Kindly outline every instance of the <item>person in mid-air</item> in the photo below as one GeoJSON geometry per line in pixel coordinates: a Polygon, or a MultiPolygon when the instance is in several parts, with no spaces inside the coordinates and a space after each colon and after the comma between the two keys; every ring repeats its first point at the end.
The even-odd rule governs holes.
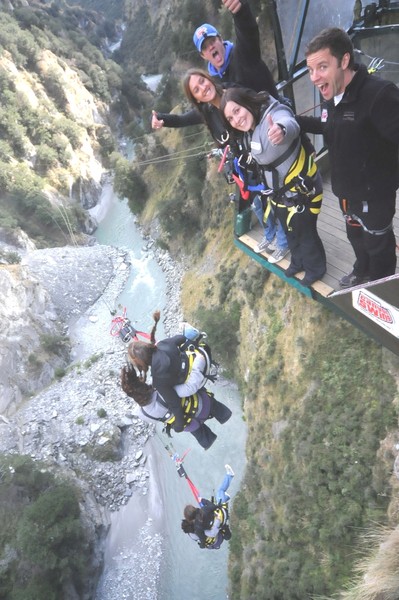
{"type": "Polygon", "coordinates": [[[184,519],[182,520],[181,527],[184,533],[188,534],[190,538],[196,541],[200,548],[213,549],[219,549],[223,541],[231,539],[231,532],[228,523],[229,514],[228,509],[228,504],[230,497],[227,491],[234,476],[234,472],[229,464],[225,465],[226,472],[222,482],[216,493],[215,503],[204,498],[199,498],[199,508],[192,505],[186,505],[184,512],[184,519]]]}

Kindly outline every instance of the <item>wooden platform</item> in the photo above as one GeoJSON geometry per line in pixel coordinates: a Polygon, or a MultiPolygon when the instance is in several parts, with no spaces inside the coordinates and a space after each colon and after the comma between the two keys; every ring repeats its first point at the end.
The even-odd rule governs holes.
{"type": "MultiPolygon", "coordinates": [[[[355,258],[352,248],[346,236],[345,223],[340,210],[338,200],[331,190],[331,186],[328,176],[323,175],[324,189],[322,208],[318,218],[318,230],[324,245],[327,257],[327,273],[321,280],[314,283],[312,287],[317,293],[325,297],[340,288],[338,283],[342,276],[351,272],[355,258]]],[[[245,245],[251,255],[269,269],[285,279],[285,271],[289,265],[290,255],[277,264],[266,263],[268,254],[264,252],[258,255],[254,252],[254,248],[263,237],[263,230],[254,216],[252,230],[238,238],[239,242],[245,245]]],[[[394,229],[399,243],[399,193],[398,191],[396,214],[394,220],[394,229]]],[[[287,282],[293,283],[297,287],[304,275],[304,271],[293,278],[287,278],[287,282]]],[[[395,271],[399,274],[399,265],[395,271]]]]}

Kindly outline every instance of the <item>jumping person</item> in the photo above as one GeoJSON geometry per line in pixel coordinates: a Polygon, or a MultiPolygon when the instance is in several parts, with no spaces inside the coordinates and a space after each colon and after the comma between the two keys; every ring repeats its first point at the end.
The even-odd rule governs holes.
{"type": "Polygon", "coordinates": [[[326,270],[326,258],[323,245],[317,231],[317,216],[320,211],[322,199],[322,181],[312,156],[307,153],[301,142],[299,126],[290,108],[265,93],[257,93],[252,90],[237,87],[227,89],[222,98],[221,107],[230,126],[244,133],[243,143],[249,157],[255,160],[264,176],[264,183],[270,193],[269,198],[279,220],[285,229],[291,254],[291,264],[284,274],[290,278],[304,269],[306,275],[301,282],[303,286],[309,286],[322,277],[326,270]]]}
{"type": "MultiPolygon", "coordinates": [[[[156,329],[160,318],[160,314],[158,310],[154,314],[154,325],[152,329],[150,342],[134,341],[128,345],[128,357],[130,361],[140,372],[142,381],[145,382],[147,371],[151,369],[152,382],[154,387],[163,399],[173,416],[173,429],[177,432],[183,431],[185,427],[184,414],[180,395],[184,396],[195,391],[203,386],[203,381],[196,386],[186,389],[190,382],[186,382],[194,366],[194,361],[197,360],[196,366],[200,363],[200,358],[189,353],[189,348],[193,345],[188,343],[187,337],[179,334],[162,340],[156,343],[155,338],[156,329]]],[[[232,414],[229,408],[217,402],[218,413],[213,415],[222,423],[226,422],[232,414]]],[[[198,354],[202,354],[199,349],[198,354]]],[[[208,346],[208,355],[210,350],[208,346]]]]}
{"type": "Polygon", "coordinates": [[[204,498],[199,498],[200,507],[197,508],[192,505],[186,505],[184,512],[184,518],[181,524],[182,531],[198,543],[200,548],[213,549],[219,549],[224,540],[231,540],[231,532],[228,523],[228,504],[230,497],[227,491],[234,476],[234,472],[229,464],[225,465],[226,472],[222,482],[216,493],[216,503],[204,498]]]}
{"type": "Polygon", "coordinates": [[[398,185],[399,105],[399,90],[395,84],[368,73],[366,66],[355,64],[353,43],[347,33],[338,27],[324,30],[310,41],[305,52],[311,81],[318,89],[324,101],[321,117],[298,117],[302,127],[308,132],[323,134],[329,151],[332,188],[339,201],[346,223],[346,232],[356,257],[352,272],[342,278],[339,283],[343,289],[395,274],[396,268],[396,246],[393,223],[398,185]]]}
{"type": "MultiPolygon", "coordinates": [[[[224,424],[231,415],[230,409],[215,399],[214,395],[202,387],[194,393],[180,399],[183,417],[183,431],[191,433],[206,451],[218,437],[204,422],[213,418],[224,424]]],[[[141,419],[150,423],[163,422],[167,432],[173,425],[173,415],[164,399],[156,389],[139,378],[134,367],[130,365],[122,367],[121,374],[121,385],[125,393],[135,401],[140,408],[138,414],[141,419]]]]}

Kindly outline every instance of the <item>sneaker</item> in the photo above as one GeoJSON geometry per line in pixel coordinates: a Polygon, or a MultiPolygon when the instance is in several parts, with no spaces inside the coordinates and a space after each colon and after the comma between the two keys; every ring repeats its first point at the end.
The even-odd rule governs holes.
{"type": "Polygon", "coordinates": [[[230,465],[226,464],[225,466],[226,472],[228,475],[234,476],[234,472],[230,465]]]}
{"type": "Polygon", "coordinates": [[[353,272],[349,273],[351,274],[346,275],[339,280],[339,286],[342,288],[347,288],[356,286],[370,281],[370,278],[367,276],[361,277],[357,275],[353,272]]]}
{"type": "Polygon", "coordinates": [[[281,261],[288,253],[289,252],[289,248],[276,248],[276,249],[273,253],[267,260],[271,263],[277,263],[281,261]]]}
{"type": "Polygon", "coordinates": [[[264,251],[268,252],[270,254],[276,250],[276,247],[273,240],[269,242],[265,236],[261,241],[254,249],[255,253],[260,253],[264,251]]]}

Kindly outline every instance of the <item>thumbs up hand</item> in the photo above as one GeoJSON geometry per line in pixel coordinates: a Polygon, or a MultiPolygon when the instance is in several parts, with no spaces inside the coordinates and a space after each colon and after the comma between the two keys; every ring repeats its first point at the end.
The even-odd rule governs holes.
{"type": "Polygon", "coordinates": [[[269,113],[266,117],[267,120],[268,130],[267,132],[269,141],[272,145],[276,145],[280,144],[283,140],[285,135],[285,128],[278,124],[273,122],[273,118],[269,113]]]}

